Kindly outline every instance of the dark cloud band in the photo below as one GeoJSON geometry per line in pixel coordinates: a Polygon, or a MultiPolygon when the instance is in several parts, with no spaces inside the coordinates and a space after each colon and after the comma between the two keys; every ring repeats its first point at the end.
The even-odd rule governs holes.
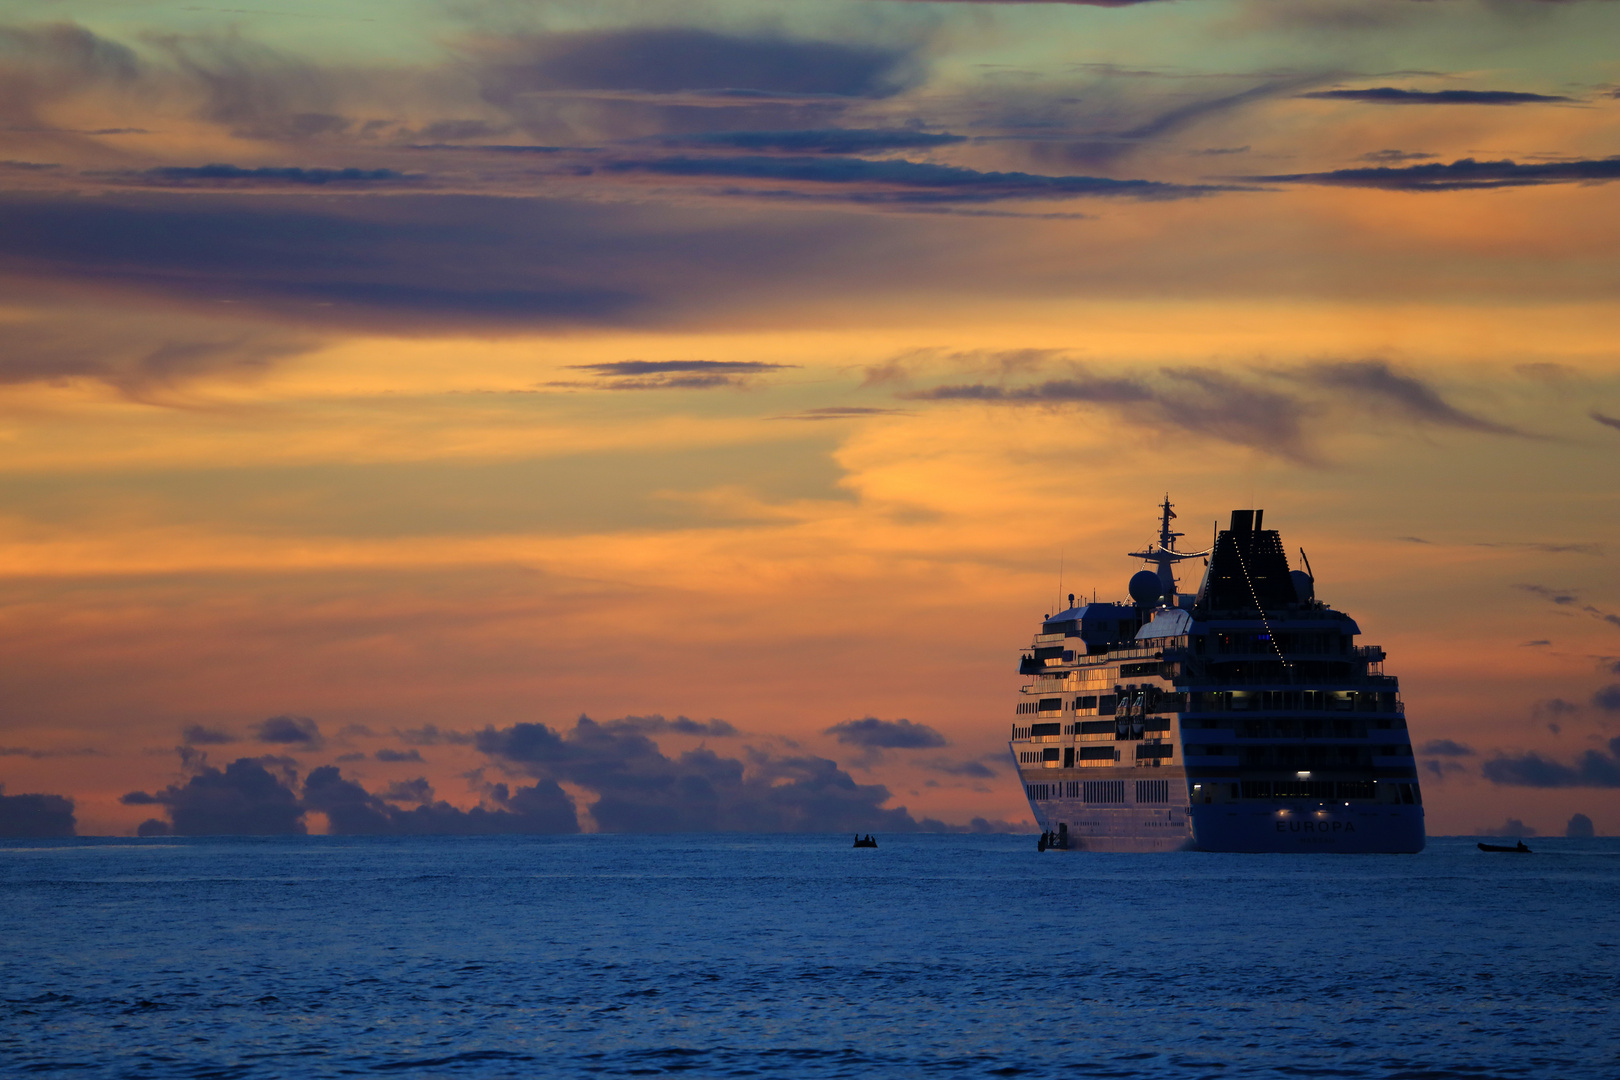
{"type": "Polygon", "coordinates": [[[1349,88],[1309,92],[1299,95],[1304,98],[1353,101],[1367,103],[1407,105],[1415,104],[1470,105],[1513,105],[1559,103],[1569,103],[1575,100],[1566,96],[1495,90],[1450,90],[1428,91],[1402,89],[1391,87],[1349,88]]]}
{"type": "Polygon", "coordinates": [[[827,154],[846,155],[901,150],[928,149],[965,142],[965,136],[898,129],[802,129],[804,130],[712,132],[662,137],[657,142],[666,147],[723,148],[754,152],[783,152],[797,154],[827,154]]]}
{"type": "Polygon", "coordinates": [[[779,94],[845,97],[884,97],[895,93],[912,79],[909,49],[777,37],[729,35],[696,28],[670,27],[557,33],[510,41],[480,50],[482,64],[478,73],[486,98],[505,101],[519,94],[552,91],[615,90],[670,94],[688,91],[740,90],[779,94]]]}
{"type": "Polygon", "coordinates": [[[1272,183],[1293,183],[1372,188],[1399,191],[1429,192],[1483,189],[1569,183],[1599,183],[1620,179],[1620,156],[1607,158],[1558,162],[1521,164],[1511,160],[1483,161],[1467,158],[1447,164],[1436,163],[1401,167],[1378,167],[1343,169],[1325,172],[1285,174],[1246,177],[1250,181],[1272,183]]]}
{"type": "Polygon", "coordinates": [[[1498,435],[1521,435],[1517,430],[1452,406],[1430,383],[1377,359],[1316,364],[1287,376],[1260,371],[1247,380],[1204,368],[1164,368],[1153,377],[1109,377],[1078,370],[1072,376],[1022,384],[976,383],[945,385],[901,393],[903,400],[964,401],[1007,406],[1092,406],[1112,410],[1140,423],[1185,432],[1307,461],[1315,458],[1305,423],[1337,403],[1348,403],[1368,412],[1390,415],[1405,422],[1498,435]]]}
{"type": "Polygon", "coordinates": [[[871,750],[936,748],[947,745],[947,740],[936,730],[924,724],[915,724],[904,718],[889,722],[871,716],[860,719],[843,722],[827,729],[826,733],[834,736],[838,742],[871,750]]]}
{"type": "Polygon", "coordinates": [[[901,160],[871,160],[853,157],[771,156],[704,157],[676,156],[665,158],[615,161],[602,166],[606,172],[635,172],[686,178],[704,178],[802,184],[825,189],[842,189],[840,197],[863,202],[981,202],[1014,199],[1064,199],[1086,197],[1119,197],[1141,199],[1176,199],[1196,197],[1231,188],[1218,185],[1186,185],[1138,179],[1033,174],[1021,172],[984,172],[956,166],[901,160]]]}
{"type": "Polygon", "coordinates": [[[157,167],[133,173],[105,174],[116,180],[178,186],[202,186],[222,184],[260,186],[304,186],[319,187],[409,183],[423,178],[391,169],[274,167],[245,168],[230,164],[217,163],[200,166],[177,166],[157,167]]]}

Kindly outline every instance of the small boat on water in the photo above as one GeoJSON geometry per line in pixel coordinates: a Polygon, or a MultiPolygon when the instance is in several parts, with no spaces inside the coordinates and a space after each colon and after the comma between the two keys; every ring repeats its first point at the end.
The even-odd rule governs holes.
{"type": "Polygon", "coordinates": [[[1484,852],[1527,853],[1533,852],[1521,839],[1515,846],[1493,845],[1481,842],[1477,844],[1478,849],[1484,852]]]}
{"type": "Polygon", "coordinates": [[[854,838],[853,848],[875,848],[878,846],[875,839],[868,833],[864,838],[858,835],[854,838]]]}

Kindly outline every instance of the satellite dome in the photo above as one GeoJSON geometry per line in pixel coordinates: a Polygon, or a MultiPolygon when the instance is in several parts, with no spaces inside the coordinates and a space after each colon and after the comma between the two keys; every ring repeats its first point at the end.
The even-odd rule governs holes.
{"type": "Polygon", "coordinates": [[[1130,596],[1141,606],[1156,604],[1162,596],[1163,586],[1157,573],[1151,570],[1142,570],[1133,575],[1129,582],[1128,589],[1130,596]]]}
{"type": "Polygon", "coordinates": [[[1311,575],[1301,570],[1292,570],[1289,575],[1300,602],[1310,602],[1314,600],[1314,580],[1311,575]]]}

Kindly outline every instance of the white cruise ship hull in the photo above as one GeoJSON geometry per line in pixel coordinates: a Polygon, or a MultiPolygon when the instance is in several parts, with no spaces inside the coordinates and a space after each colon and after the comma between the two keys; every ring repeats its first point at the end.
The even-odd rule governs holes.
{"type": "Polygon", "coordinates": [[[1063,828],[1069,850],[1133,853],[1159,853],[1190,849],[1194,846],[1190,819],[1186,807],[1172,808],[1145,805],[1138,807],[1095,807],[1069,800],[1055,800],[1045,805],[1036,815],[1042,819],[1043,831],[1058,833],[1063,828]]]}

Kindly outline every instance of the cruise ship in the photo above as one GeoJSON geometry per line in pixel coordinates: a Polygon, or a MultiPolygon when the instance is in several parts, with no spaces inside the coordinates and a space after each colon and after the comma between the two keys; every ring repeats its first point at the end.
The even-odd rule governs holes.
{"type": "Polygon", "coordinates": [[[1384,650],[1356,642],[1360,629],[1352,618],[1317,599],[1315,578],[1302,548],[1300,569],[1291,569],[1279,532],[1263,528],[1263,510],[1237,510],[1206,551],[1177,551],[1173,506],[1166,495],[1157,542],[1129,555],[1151,564],[1129,580],[1130,602],[1080,602],[1045,618],[1018,670],[1029,679],[1019,689],[1009,746],[1046,848],[1111,852],[1171,851],[1416,853],[1426,845],[1421,794],[1397,679],[1383,671],[1384,650]],[[1178,593],[1175,569],[1180,562],[1197,557],[1206,567],[1196,593],[1178,593]]]}

